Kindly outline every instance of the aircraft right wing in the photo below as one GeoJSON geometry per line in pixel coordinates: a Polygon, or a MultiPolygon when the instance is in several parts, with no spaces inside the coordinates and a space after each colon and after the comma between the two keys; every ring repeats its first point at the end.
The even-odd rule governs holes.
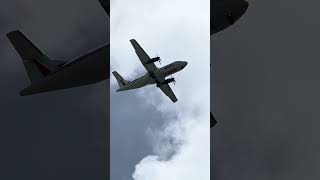
{"type": "Polygon", "coordinates": [[[159,87],[173,102],[177,102],[177,99],[175,95],[172,90],[168,84],[163,84],[159,87]]]}
{"type": "Polygon", "coordinates": [[[153,72],[157,70],[158,69],[155,65],[154,63],[146,63],[151,60],[150,59],[150,58],[146,53],[141,47],[135,39],[131,39],[130,41],[135,50],[136,53],[142,63],[148,72],[153,72]]]}

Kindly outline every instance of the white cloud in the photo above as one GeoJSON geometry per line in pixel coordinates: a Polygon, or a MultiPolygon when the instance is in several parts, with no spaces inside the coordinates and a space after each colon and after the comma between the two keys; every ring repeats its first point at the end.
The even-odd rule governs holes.
{"type": "MultiPolygon", "coordinates": [[[[111,62],[117,71],[125,77],[136,77],[138,72],[145,73],[144,69],[130,44],[129,39],[135,38],[150,56],[159,55],[162,59],[162,65],[170,63],[176,60],[183,60],[188,61],[188,67],[174,75],[177,81],[176,86],[170,85],[178,98],[178,103],[173,103],[158,89],[154,86],[143,88],[136,91],[138,96],[145,99],[146,103],[154,105],[158,111],[162,112],[166,122],[164,127],[157,129],[151,129],[147,130],[154,147],[154,153],[146,157],[137,165],[132,177],[136,180],[177,180],[181,179],[188,180],[210,180],[210,134],[209,123],[210,101],[210,59],[209,0],[164,0],[160,1],[154,0],[118,0],[112,2],[111,15],[111,53],[113,57],[111,62]]],[[[112,77],[112,84],[115,85],[115,81],[112,77]]]]}
{"type": "MultiPolygon", "coordinates": [[[[136,166],[136,170],[133,175],[133,178],[137,180],[164,180],[162,179],[171,180],[183,179],[186,180],[195,180],[197,179],[210,180],[210,160],[209,127],[208,123],[199,122],[194,119],[181,119],[186,121],[187,125],[181,121],[175,122],[175,125],[172,124],[166,128],[172,128],[174,129],[162,131],[164,136],[158,134],[158,138],[166,137],[177,138],[181,142],[180,146],[173,146],[176,150],[175,154],[168,159],[163,159],[162,156],[166,156],[161,153],[170,153],[167,148],[172,148],[167,145],[172,146],[172,144],[161,141],[161,146],[166,146],[163,148],[158,148],[160,145],[156,146],[160,152],[155,151],[155,155],[151,155],[145,158],[136,166]]],[[[203,119],[208,118],[205,115],[203,119]]]]}

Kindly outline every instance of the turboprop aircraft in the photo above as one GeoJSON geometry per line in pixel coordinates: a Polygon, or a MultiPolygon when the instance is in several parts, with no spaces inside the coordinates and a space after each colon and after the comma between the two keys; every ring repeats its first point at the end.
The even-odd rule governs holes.
{"type": "Polygon", "coordinates": [[[183,61],[177,61],[160,68],[155,66],[154,62],[161,61],[160,57],[150,58],[146,53],[141,47],[135,39],[131,39],[130,41],[135,50],[135,51],[141,62],[147,71],[145,75],[136,79],[132,81],[128,81],[121,77],[116,71],[112,72],[116,79],[119,85],[119,89],[116,91],[123,91],[140,88],[149,85],[154,84],[164,92],[173,102],[177,102],[177,98],[168,84],[172,82],[175,83],[175,78],[170,78],[166,79],[166,77],[171,75],[181,70],[187,66],[187,62],[183,61]]]}

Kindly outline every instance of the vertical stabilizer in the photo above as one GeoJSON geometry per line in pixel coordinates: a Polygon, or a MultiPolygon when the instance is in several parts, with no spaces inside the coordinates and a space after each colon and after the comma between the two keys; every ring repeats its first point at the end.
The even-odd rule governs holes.
{"type": "Polygon", "coordinates": [[[127,81],[119,74],[115,71],[112,72],[116,79],[120,88],[124,86],[129,82],[127,81]]]}
{"type": "Polygon", "coordinates": [[[57,68],[51,63],[55,61],[50,60],[46,55],[45,55],[28,39],[19,31],[18,30],[10,32],[6,35],[22,59],[24,65],[29,77],[32,82],[41,79],[49,74],[57,68]]]}

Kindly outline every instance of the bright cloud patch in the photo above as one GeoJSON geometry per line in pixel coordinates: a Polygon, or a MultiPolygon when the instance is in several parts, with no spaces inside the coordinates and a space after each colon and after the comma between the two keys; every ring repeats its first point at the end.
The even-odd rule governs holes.
{"type": "MultiPolygon", "coordinates": [[[[161,152],[156,155],[151,155],[145,158],[136,166],[136,170],[133,175],[134,180],[178,180],[176,179],[193,180],[199,179],[210,180],[210,142],[209,136],[210,132],[208,128],[210,123],[204,123],[203,121],[200,123],[189,124],[193,126],[185,127],[185,131],[178,134],[178,138],[183,142],[178,146],[174,146],[177,151],[168,159],[164,159],[160,156],[164,155],[161,152]]],[[[162,149],[167,153],[170,152],[166,148],[162,149]]],[[[162,142],[162,145],[167,146],[166,142],[162,142]]],[[[196,120],[193,122],[197,122],[196,120]]]]}

